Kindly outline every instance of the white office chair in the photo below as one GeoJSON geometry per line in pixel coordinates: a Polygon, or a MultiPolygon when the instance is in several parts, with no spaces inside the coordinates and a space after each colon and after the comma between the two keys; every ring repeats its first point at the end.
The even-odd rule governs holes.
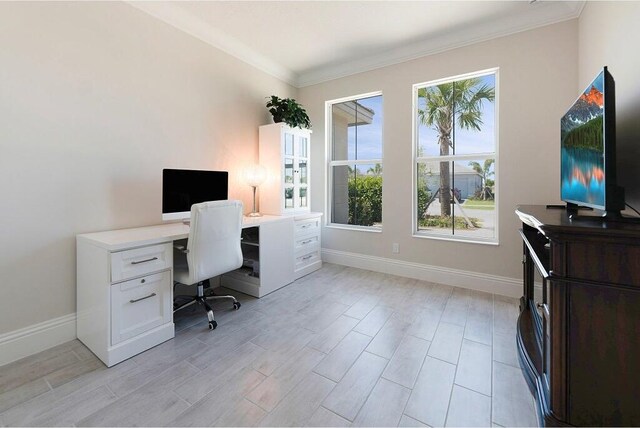
{"type": "Polygon", "coordinates": [[[207,312],[210,330],[214,330],[217,326],[212,309],[207,302],[208,299],[231,299],[236,310],[242,305],[232,295],[222,296],[204,296],[204,283],[211,278],[239,268],[243,263],[243,258],[241,250],[241,238],[243,207],[242,202],[234,200],[227,200],[194,204],[191,209],[191,219],[189,235],[186,246],[176,246],[174,252],[174,290],[177,283],[187,285],[197,285],[197,296],[174,296],[174,313],[178,310],[195,303],[202,305],[207,312]],[[176,301],[187,299],[186,303],[176,303],[176,301]]]}

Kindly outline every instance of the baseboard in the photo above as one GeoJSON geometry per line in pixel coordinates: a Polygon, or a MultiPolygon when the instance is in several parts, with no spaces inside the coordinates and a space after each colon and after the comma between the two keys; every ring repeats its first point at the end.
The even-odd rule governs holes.
{"type": "Polygon", "coordinates": [[[340,251],[322,248],[322,260],[326,262],[406,277],[496,294],[517,298],[522,296],[522,281],[517,279],[462,270],[441,267],[361,254],[340,251]]]}
{"type": "Polygon", "coordinates": [[[76,338],[76,314],[74,313],[57,318],[0,335],[0,366],[4,365],[17,360],[42,351],[76,338]]]}

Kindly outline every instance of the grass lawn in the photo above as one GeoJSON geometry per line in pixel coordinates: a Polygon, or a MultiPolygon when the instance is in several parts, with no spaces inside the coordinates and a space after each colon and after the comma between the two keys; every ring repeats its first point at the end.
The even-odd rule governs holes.
{"type": "Polygon", "coordinates": [[[495,200],[473,200],[467,199],[462,205],[463,208],[475,209],[490,210],[495,210],[495,200]]]}

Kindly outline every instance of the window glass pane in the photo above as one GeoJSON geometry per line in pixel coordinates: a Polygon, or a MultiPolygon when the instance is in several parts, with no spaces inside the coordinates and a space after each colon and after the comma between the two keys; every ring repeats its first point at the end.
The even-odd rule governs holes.
{"type": "Polygon", "coordinates": [[[333,166],[332,213],[332,223],[365,226],[382,226],[382,166],[378,164],[339,166],[333,166]]]}
{"type": "Polygon", "coordinates": [[[468,96],[456,104],[456,109],[458,113],[454,119],[455,121],[452,153],[458,154],[491,153],[495,151],[495,74],[472,79],[468,79],[454,83],[454,91],[471,94],[473,102],[465,101],[468,96]]]}
{"type": "Polygon", "coordinates": [[[286,187],[284,188],[285,200],[285,208],[293,208],[294,206],[294,191],[293,187],[286,187]]]}
{"type": "Polygon", "coordinates": [[[460,236],[470,238],[486,239],[495,237],[495,164],[494,159],[485,160],[446,162],[432,161],[418,164],[417,173],[417,216],[418,230],[429,231],[436,234],[460,236]]]}
{"type": "Polygon", "coordinates": [[[292,156],[294,155],[293,150],[294,152],[294,138],[293,134],[285,133],[285,155],[292,156]]]}
{"type": "Polygon", "coordinates": [[[301,187],[299,190],[299,203],[300,207],[304,207],[303,208],[308,206],[307,195],[307,188],[305,187],[301,187]]]}
{"type": "Polygon", "coordinates": [[[453,184],[459,203],[454,204],[454,216],[463,217],[465,221],[470,220],[473,226],[459,228],[454,231],[455,235],[471,238],[486,239],[495,238],[495,218],[495,159],[479,159],[472,161],[456,161],[453,165],[453,184]]]}
{"type": "Polygon", "coordinates": [[[299,137],[298,140],[298,156],[307,158],[306,157],[308,156],[307,151],[307,138],[303,137],[299,137]]]}
{"type": "Polygon", "coordinates": [[[292,158],[285,158],[284,179],[285,183],[289,184],[293,184],[294,180],[294,163],[292,158]]]}
{"type": "Polygon", "coordinates": [[[382,95],[332,104],[332,160],[365,160],[382,158],[382,125],[383,121],[382,102],[382,95]]]}
{"type": "Polygon", "coordinates": [[[495,74],[466,79],[434,85],[418,89],[416,120],[417,125],[417,157],[481,153],[491,153],[495,151],[495,74]]]}
{"type": "Polygon", "coordinates": [[[308,162],[307,160],[301,160],[298,165],[300,181],[300,184],[308,184],[308,170],[307,166],[308,162]]]}

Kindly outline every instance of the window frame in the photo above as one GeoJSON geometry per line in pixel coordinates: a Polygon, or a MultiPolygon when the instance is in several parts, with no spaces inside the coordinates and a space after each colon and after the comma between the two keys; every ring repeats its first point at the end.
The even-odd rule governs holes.
{"type": "MultiPolygon", "coordinates": [[[[378,226],[367,226],[336,223],[332,222],[333,179],[333,166],[342,166],[380,164],[383,171],[383,190],[384,188],[384,117],[381,125],[382,137],[381,146],[382,154],[382,158],[378,159],[356,160],[339,160],[335,161],[332,159],[333,149],[333,113],[332,108],[334,104],[338,104],[349,101],[356,101],[360,99],[378,96],[383,96],[382,103],[384,107],[384,99],[382,91],[375,91],[364,93],[325,101],[325,156],[326,168],[325,193],[326,197],[325,202],[325,227],[336,229],[380,233],[382,232],[384,221],[378,226]]],[[[382,217],[384,218],[384,207],[382,217]]]]}
{"type": "Polygon", "coordinates": [[[455,242],[499,246],[499,204],[500,192],[499,185],[500,181],[499,174],[499,79],[499,67],[492,68],[418,83],[412,85],[412,226],[411,234],[413,238],[439,240],[455,242]],[[495,232],[493,238],[471,238],[467,236],[445,235],[427,231],[419,230],[417,213],[418,203],[418,184],[417,180],[418,164],[427,161],[446,161],[483,160],[486,159],[495,159],[494,166],[495,208],[494,212],[495,218],[495,232]],[[417,119],[418,111],[418,89],[445,83],[476,77],[481,77],[494,74],[495,78],[495,95],[494,104],[495,108],[494,121],[495,152],[440,156],[426,156],[418,157],[418,130],[419,124],[417,119]]]}

